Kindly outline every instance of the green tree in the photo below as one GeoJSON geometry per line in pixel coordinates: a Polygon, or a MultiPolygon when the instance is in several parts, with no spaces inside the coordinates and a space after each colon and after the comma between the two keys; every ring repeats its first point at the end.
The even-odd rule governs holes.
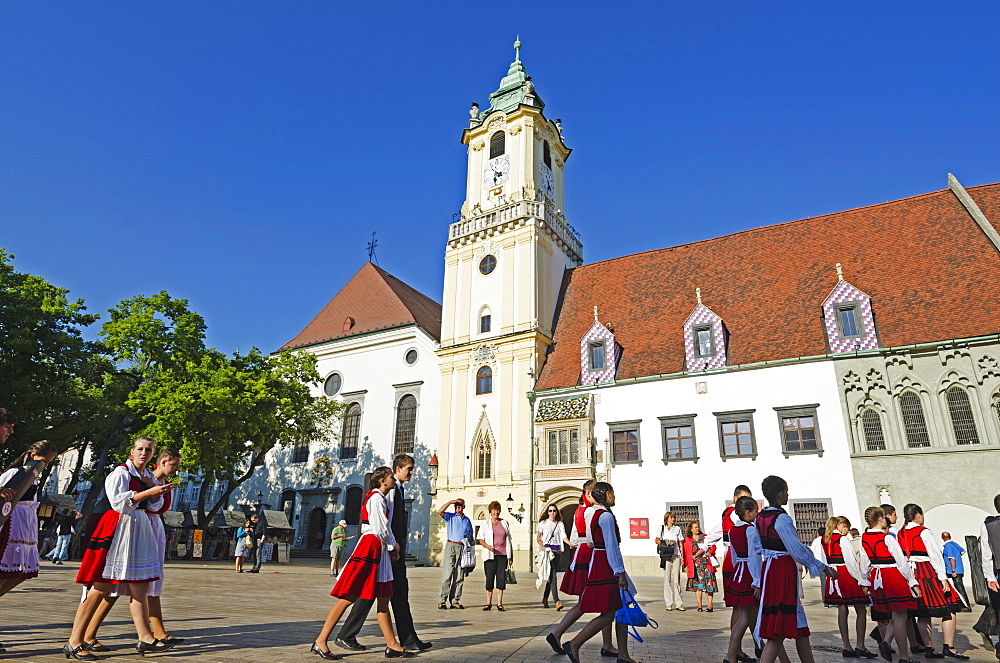
{"type": "Polygon", "coordinates": [[[0,460],[5,462],[39,439],[49,439],[61,449],[77,446],[86,440],[96,420],[100,419],[99,386],[107,367],[96,344],[83,340],[82,331],[98,319],[98,315],[88,314],[82,299],[70,300],[67,289],[58,287],[37,276],[16,271],[12,261],[14,256],[0,248],[0,405],[12,411],[20,418],[15,433],[0,452],[0,460]]]}
{"type": "Polygon", "coordinates": [[[127,404],[150,421],[142,433],[180,450],[187,470],[199,473],[203,483],[198,506],[198,527],[204,529],[229,499],[236,488],[251,477],[270,449],[333,436],[343,406],[336,401],[312,395],[311,386],[318,386],[321,379],[316,370],[316,359],[312,354],[289,352],[266,357],[254,347],[248,355],[229,358],[214,350],[204,352],[200,357],[166,367],[134,391],[127,404]],[[213,505],[205,505],[207,485],[212,482],[228,482],[227,490],[213,505]]]}

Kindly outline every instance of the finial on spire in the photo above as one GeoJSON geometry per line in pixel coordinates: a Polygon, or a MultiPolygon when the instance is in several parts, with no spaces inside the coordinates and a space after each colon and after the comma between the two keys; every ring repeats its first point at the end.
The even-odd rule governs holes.
{"type": "Polygon", "coordinates": [[[520,62],[520,55],[519,53],[522,45],[519,39],[519,34],[514,42],[515,56],[515,62],[520,62]]]}
{"type": "Polygon", "coordinates": [[[594,315],[594,319],[595,323],[599,322],[598,315],[598,306],[595,305],[593,308],[594,315]]]}
{"type": "Polygon", "coordinates": [[[839,281],[843,281],[843,273],[842,264],[838,262],[835,266],[837,272],[838,280],[839,281]]]}
{"type": "Polygon", "coordinates": [[[699,286],[697,289],[696,287],[696,292],[697,304],[700,305],[702,304],[701,290],[699,286]]]}

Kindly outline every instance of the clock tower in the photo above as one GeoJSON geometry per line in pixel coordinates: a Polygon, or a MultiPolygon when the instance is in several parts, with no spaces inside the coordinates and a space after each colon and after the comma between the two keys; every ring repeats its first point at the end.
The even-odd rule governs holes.
{"type": "MultiPolygon", "coordinates": [[[[487,505],[495,500],[504,504],[503,516],[511,523],[518,568],[528,568],[533,529],[530,521],[537,510],[530,490],[533,444],[531,437],[531,406],[527,398],[552,340],[555,310],[565,270],[582,264],[582,243],[563,215],[564,167],[570,152],[562,138],[560,122],[546,118],[542,101],[520,58],[521,42],[516,41],[515,58],[484,111],[474,103],[461,140],[468,148],[466,197],[456,221],[450,225],[446,250],[441,337],[442,405],[435,506],[460,497],[467,502],[466,514],[475,521],[488,518],[487,505]]],[[[431,546],[441,551],[444,541],[443,526],[431,546]]]]}

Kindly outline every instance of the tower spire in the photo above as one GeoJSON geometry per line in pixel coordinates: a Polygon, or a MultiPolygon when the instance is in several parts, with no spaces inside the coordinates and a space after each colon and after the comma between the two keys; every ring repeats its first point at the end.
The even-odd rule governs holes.
{"type": "Polygon", "coordinates": [[[520,50],[522,45],[519,39],[519,34],[514,42],[515,56],[515,63],[520,63],[520,50]]]}

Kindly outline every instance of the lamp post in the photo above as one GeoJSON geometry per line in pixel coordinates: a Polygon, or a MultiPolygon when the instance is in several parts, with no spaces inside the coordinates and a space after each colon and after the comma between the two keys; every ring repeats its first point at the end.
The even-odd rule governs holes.
{"type": "Polygon", "coordinates": [[[435,451],[432,455],[428,463],[430,478],[430,490],[428,494],[434,497],[437,493],[437,484],[439,465],[438,458],[435,451]]]}
{"type": "Polygon", "coordinates": [[[508,513],[520,523],[522,523],[524,515],[525,509],[523,503],[520,506],[520,507],[516,513],[513,508],[514,500],[512,493],[510,493],[506,501],[508,513]]]}

